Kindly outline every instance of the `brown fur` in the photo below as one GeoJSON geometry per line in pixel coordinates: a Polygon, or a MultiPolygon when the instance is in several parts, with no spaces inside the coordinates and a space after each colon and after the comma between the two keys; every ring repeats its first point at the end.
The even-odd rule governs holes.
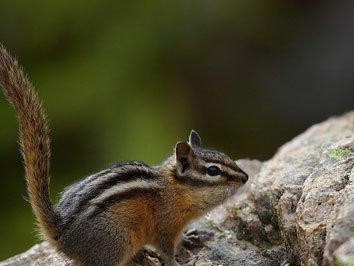
{"type": "Polygon", "coordinates": [[[2,44],[0,44],[0,84],[7,99],[13,106],[16,111],[19,122],[20,140],[20,144],[25,166],[25,171],[27,186],[31,204],[37,219],[39,227],[47,239],[51,241],[57,236],[58,217],[54,210],[50,199],[49,184],[49,174],[50,144],[49,131],[44,109],[31,83],[27,77],[23,72],[16,59],[11,56],[2,44]]]}
{"type": "Polygon", "coordinates": [[[131,249],[127,252],[128,259],[129,258],[143,247],[147,243],[153,243],[155,239],[155,235],[156,225],[154,217],[154,209],[152,205],[152,195],[141,195],[128,200],[122,201],[111,207],[110,214],[112,219],[120,223],[121,227],[126,231],[129,232],[131,241],[130,245],[126,245],[131,249]]]}
{"type": "MultiPolygon", "coordinates": [[[[151,245],[162,251],[162,255],[166,255],[165,259],[173,264],[174,255],[174,251],[179,242],[185,228],[190,221],[199,217],[213,206],[203,208],[203,201],[207,204],[208,200],[204,199],[200,196],[198,190],[205,193],[205,189],[194,189],[188,186],[181,185],[175,182],[170,168],[166,165],[160,169],[163,173],[166,182],[163,189],[158,194],[143,194],[127,200],[120,201],[110,207],[108,211],[110,219],[114,220],[117,228],[124,231],[129,234],[129,243],[125,243],[126,250],[125,251],[126,256],[121,261],[126,261],[147,244],[151,245]]],[[[235,190],[241,185],[235,182],[235,190]]],[[[209,189],[222,190],[220,187],[209,188],[209,189]]],[[[224,196],[220,196],[220,201],[224,200],[224,196]]]]}

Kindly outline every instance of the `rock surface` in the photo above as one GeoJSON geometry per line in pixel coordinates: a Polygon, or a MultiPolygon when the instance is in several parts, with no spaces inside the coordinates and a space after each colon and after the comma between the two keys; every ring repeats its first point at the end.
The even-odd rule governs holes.
{"type": "MultiPolygon", "coordinates": [[[[237,163],[250,174],[250,179],[243,189],[232,199],[192,225],[198,231],[189,233],[191,241],[184,241],[179,251],[177,259],[182,265],[335,265],[354,265],[354,111],[340,117],[330,119],[311,128],[280,148],[272,159],[264,163],[248,160],[241,160],[237,163]]],[[[26,252],[1,263],[0,265],[72,265],[71,261],[56,253],[45,241],[26,252]]],[[[152,251],[144,251],[137,255],[131,265],[163,265],[157,254],[152,251]]]]}

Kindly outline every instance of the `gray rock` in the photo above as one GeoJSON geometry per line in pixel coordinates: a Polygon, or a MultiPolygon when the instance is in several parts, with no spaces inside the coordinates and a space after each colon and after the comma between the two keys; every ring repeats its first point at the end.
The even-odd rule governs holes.
{"type": "MultiPolygon", "coordinates": [[[[345,265],[354,265],[354,169],[354,111],[340,117],[330,119],[309,129],[280,148],[272,159],[264,163],[248,160],[241,160],[237,163],[250,174],[250,179],[241,191],[226,203],[191,225],[198,230],[191,233],[194,241],[186,242],[180,247],[177,259],[184,265],[333,265],[337,263],[345,265]]],[[[71,261],[56,253],[45,241],[26,252],[1,263],[0,265],[72,265],[71,261]]],[[[145,250],[138,254],[130,265],[163,265],[157,253],[150,250],[145,250]]]]}
{"type": "Polygon", "coordinates": [[[256,210],[264,225],[270,224],[280,232],[281,242],[285,245],[288,260],[291,264],[314,265],[333,265],[336,259],[340,260],[336,252],[338,248],[354,236],[353,228],[354,224],[354,175],[352,170],[354,165],[354,113],[352,112],[337,118],[333,118],[323,123],[312,127],[282,147],[272,159],[264,164],[255,182],[253,191],[256,210]]]}

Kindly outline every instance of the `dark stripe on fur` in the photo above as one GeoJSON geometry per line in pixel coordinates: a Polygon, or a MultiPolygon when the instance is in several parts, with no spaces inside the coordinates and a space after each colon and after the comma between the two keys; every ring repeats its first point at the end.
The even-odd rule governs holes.
{"type": "MultiPolygon", "coordinates": [[[[219,182],[212,182],[209,180],[198,178],[197,178],[190,176],[179,176],[177,173],[177,171],[175,171],[175,178],[177,182],[186,184],[199,187],[205,187],[218,185],[221,183],[219,182]]],[[[222,171],[221,170],[220,175],[225,177],[229,180],[236,180],[234,181],[240,180],[241,182],[241,177],[232,175],[224,171],[222,171]]],[[[206,175],[207,169],[207,167],[204,167],[200,169],[201,173],[206,175]]]]}
{"type": "Polygon", "coordinates": [[[220,183],[214,182],[210,182],[207,180],[206,180],[195,178],[191,176],[180,176],[178,175],[176,169],[174,175],[175,176],[175,180],[180,183],[192,186],[201,187],[208,187],[217,185],[220,183]]]}
{"type": "MultiPolygon", "coordinates": [[[[228,172],[224,171],[220,171],[220,175],[225,177],[230,180],[235,180],[240,179],[241,181],[241,177],[237,175],[230,175],[228,172]]],[[[205,175],[207,172],[208,167],[207,169],[207,167],[203,167],[202,171],[205,175]]],[[[240,171],[237,171],[239,174],[240,172],[245,174],[240,168],[240,171]]]]}
{"type": "Polygon", "coordinates": [[[217,151],[204,149],[197,149],[199,148],[195,149],[196,154],[202,159],[207,162],[214,163],[218,163],[228,167],[233,170],[239,172],[240,170],[237,166],[234,161],[229,158],[229,157],[222,153],[217,151]]]}
{"type": "Polygon", "coordinates": [[[64,192],[61,197],[65,197],[65,202],[60,204],[60,208],[68,208],[73,202],[73,201],[77,200],[78,193],[81,191],[89,184],[93,181],[99,178],[103,177],[108,174],[111,173],[111,169],[107,169],[95,174],[89,176],[77,184],[75,184],[71,187],[70,187],[66,190],[64,192]]]}
{"type": "Polygon", "coordinates": [[[241,170],[241,169],[234,165],[230,163],[220,160],[207,158],[202,158],[206,161],[204,162],[210,163],[214,163],[223,165],[237,172],[240,172],[241,170]]]}
{"type": "Polygon", "coordinates": [[[112,167],[110,173],[115,171],[117,175],[109,177],[103,182],[94,187],[92,191],[81,197],[80,198],[78,203],[75,208],[66,221],[64,221],[64,226],[69,224],[81,213],[85,211],[90,200],[94,199],[100,195],[106,190],[113,186],[117,185],[120,183],[124,183],[132,181],[139,179],[147,179],[151,180],[154,179],[158,179],[157,173],[144,165],[132,165],[128,164],[126,165],[122,164],[122,165],[112,167]],[[130,165],[135,167],[129,169],[130,165]],[[128,169],[124,169],[127,167],[128,169]]]}
{"type": "Polygon", "coordinates": [[[122,169],[120,168],[133,166],[134,167],[140,167],[149,168],[149,166],[141,162],[133,161],[130,161],[126,162],[120,162],[107,169],[95,174],[91,175],[72,187],[65,191],[63,195],[61,196],[66,196],[65,200],[65,204],[63,204],[59,207],[63,208],[67,208],[74,201],[81,200],[81,195],[78,195],[79,193],[88,187],[91,183],[99,178],[104,178],[107,174],[114,173],[122,169]]]}

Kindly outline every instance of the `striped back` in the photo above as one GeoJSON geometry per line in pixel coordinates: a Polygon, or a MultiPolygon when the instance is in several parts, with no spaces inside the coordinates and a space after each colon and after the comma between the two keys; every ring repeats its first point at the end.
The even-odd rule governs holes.
{"type": "Polygon", "coordinates": [[[69,224],[83,213],[89,209],[93,210],[100,209],[104,209],[124,195],[124,197],[136,195],[140,192],[159,190],[161,180],[157,171],[143,163],[133,161],[135,162],[129,162],[117,164],[108,169],[102,171],[87,177],[81,181],[67,188],[62,195],[61,199],[58,204],[57,208],[62,218],[62,221],[64,226],[69,224]]]}

